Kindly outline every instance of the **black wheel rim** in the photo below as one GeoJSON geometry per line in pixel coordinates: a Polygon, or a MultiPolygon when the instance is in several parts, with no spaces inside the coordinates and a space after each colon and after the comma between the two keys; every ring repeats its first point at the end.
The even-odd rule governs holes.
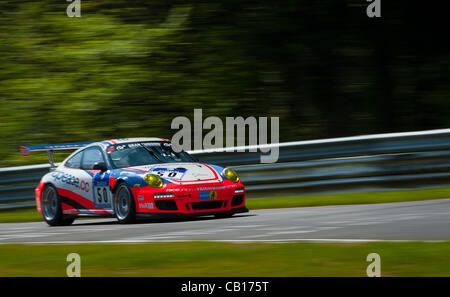
{"type": "Polygon", "coordinates": [[[130,211],[130,201],[131,203],[130,195],[128,191],[125,187],[121,187],[116,197],[115,205],[116,207],[116,211],[117,217],[121,220],[122,220],[126,219],[130,211]]]}

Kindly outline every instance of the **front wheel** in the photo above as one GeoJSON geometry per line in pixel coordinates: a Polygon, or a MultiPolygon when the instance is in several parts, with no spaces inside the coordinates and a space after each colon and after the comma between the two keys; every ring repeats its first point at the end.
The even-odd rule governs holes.
{"type": "Polygon", "coordinates": [[[125,183],[121,183],[116,190],[114,197],[114,209],[116,217],[120,223],[126,224],[129,223],[134,223],[136,218],[136,209],[134,200],[133,196],[131,192],[125,183]]]}
{"type": "Polygon", "coordinates": [[[44,219],[48,225],[53,226],[66,226],[72,224],[75,218],[71,217],[65,217],[62,212],[61,200],[59,194],[54,186],[49,184],[44,187],[42,198],[42,212],[44,219]]]}

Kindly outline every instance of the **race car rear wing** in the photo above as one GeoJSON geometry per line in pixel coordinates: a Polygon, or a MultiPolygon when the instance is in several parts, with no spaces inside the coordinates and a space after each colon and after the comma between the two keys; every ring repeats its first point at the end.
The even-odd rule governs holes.
{"type": "Polygon", "coordinates": [[[30,155],[30,152],[37,151],[46,151],[48,156],[49,161],[52,168],[55,167],[53,155],[53,151],[58,150],[75,150],[84,147],[94,142],[81,142],[79,143],[72,143],[56,144],[42,145],[22,146],[20,147],[20,151],[22,155],[22,156],[26,156],[30,155]]]}

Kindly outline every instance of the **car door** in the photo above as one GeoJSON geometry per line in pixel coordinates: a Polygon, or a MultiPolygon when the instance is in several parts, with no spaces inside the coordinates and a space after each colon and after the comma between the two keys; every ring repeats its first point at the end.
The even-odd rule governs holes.
{"type": "Polygon", "coordinates": [[[54,180],[53,181],[62,200],[64,213],[72,213],[73,211],[83,213],[88,213],[90,209],[94,207],[92,199],[92,174],[82,169],[81,163],[83,158],[84,150],[81,150],[69,158],[60,169],[52,173],[54,180]]]}
{"type": "Polygon", "coordinates": [[[100,172],[100,170],[94,170],[94,164],[102,162],[106,164],[105,158],[103,153],[100,147],[95,146],[85,149],[82,160],[81,167],[84,170],[89,174],[89,181],[91,185],[92,192],[91,197],[95,209],[99,209],[112,210],[112,194],[110,190],[109,183],[109,178],[110,176],[109,171],[100,172]]]}

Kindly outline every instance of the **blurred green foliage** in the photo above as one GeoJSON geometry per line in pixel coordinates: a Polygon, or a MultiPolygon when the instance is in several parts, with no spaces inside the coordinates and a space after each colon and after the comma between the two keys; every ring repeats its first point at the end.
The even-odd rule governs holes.
{"type": "Polygon", "coordinates": [[[81,18],[69,18],[66,14],[67,2],[62,0],[22,1],[0,1],[0,167],[34,163],[46,160],[45,153],[23,159],[18,152],[19,145],[101,140],[122,137],[154,136],[169,138],[177,131],[170,130],[171,119],[181,115],[192,117],[194,108],[203,108],[203,118],[210,116],[280,116],[280,141],[449,127],[449,78],[450,53],[444,45],[445,19],[424,17],[427,9],[410,1],[383,2],[383,17],[377,20],[368,18],[365,11],[367,4],[364,0],[268,1],[228,0],[189,1],[81,0],[81,18]]]}

